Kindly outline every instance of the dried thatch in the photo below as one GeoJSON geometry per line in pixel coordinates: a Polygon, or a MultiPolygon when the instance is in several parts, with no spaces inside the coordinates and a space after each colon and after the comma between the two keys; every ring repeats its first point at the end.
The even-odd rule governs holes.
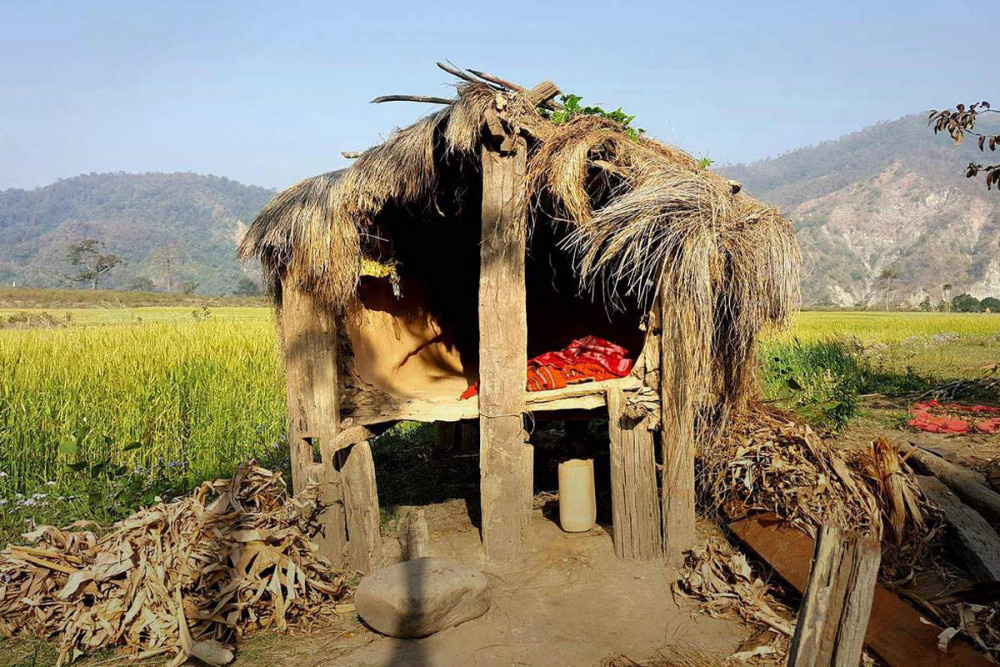
{"type": "Polygon", "coordinates": [[[530,230],[549,224],[565,230],[559,248],[573,259],[580,290],[601,298],[613,310],[624,298],[647,309],[660,289],[673,303],[677,315],[669,324],[676,348],[675,369],[665,369],[679,385],[692,386],[694,379],[710,373],[723,415],[753,393],[758,335],[767,323],[782,323],[798,300],[799,253],[792,229],[778,212],[738,191],[740,186],[700,167],[689,154],[645,137],[633,138],[622,126],[602,118],[580,115],[556,125],[530,103],[526,91],[456,73],[465,80],[452,104],[393,134],[385,143],[365,151],[339,179],[333,173],[307,180],[278,195],[256,218],[240,247],[241,256],[261,258],[271,285],[283,280],[321,294],[336,308],[351,301],[358,285],[362,260],[391,261],[392,238],[387,222],[411,217],[414,224],[446,215],[443,211],[479,207],[477,184],[454,180],[478,173],[481,148],[497,123],[528,140],[528,163],[523,222],[530,230]]]}

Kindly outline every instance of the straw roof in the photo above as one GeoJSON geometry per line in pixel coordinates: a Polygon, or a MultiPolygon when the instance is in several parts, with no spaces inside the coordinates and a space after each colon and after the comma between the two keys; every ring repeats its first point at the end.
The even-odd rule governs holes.
{"type": "Polygon", "coordinates": [[[364,151],[348,170],[308,178],[276,196],[255,219],[239,248],[242,258],[259,257],[272,284],[281,279],[322,295],[335,307],[349,302],[355,294],[364,257],[384,261],[382,216],[407,214],[417,221],[442,215],[442,202],[478,192],[478,183],[455,183],[457,178],[478,179],[481,147],[501,130],[527,139],[528,153],[524,222],[530,230],[545,223],[566,226],[560,248],[572,257],[581,290],[592,290],[613,306],[625,297],[648,307],[659,289],[676,303],[672,337],[678,341],[677,381],[715,372],[717,393],[727,400],[747,395],[754,375],[757,333],[768,322],[782,323],[797,303],[800,257],[793,230],[778,211],[742,193],[738,184],[700,166],[691,155],[644,136],[633,137],[619,124],[601,117],[578,115],[556,124],[541,110],[558,90],[549,82],[548,96],[540,101],[528,90],[492,76],[442,67],[462,79],[454,100],[397,96],[382,99],[441,102],[445,107],[394,133],[384,143],[364,151]]]}

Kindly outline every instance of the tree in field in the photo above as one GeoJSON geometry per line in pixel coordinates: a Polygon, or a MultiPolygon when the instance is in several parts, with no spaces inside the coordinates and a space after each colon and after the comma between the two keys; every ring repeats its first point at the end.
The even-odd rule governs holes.
{"type": "Polygon", "coordinates": [[[980,301],[968,294],[964,293],[954,297],[952,301],[952,309],[956,312],[980,312],[980,301]]]}
{"type": "Polygon", "coordinates": [[[980,310],[983,312],[1000,313],[1000,298],[992,297],[985,297],[980,303],[980,310]]]}
{"type": "Polygon", "coordinates": [[[182,247],[177,244],[171,244],[157,248],[150,252],[147,261],[157,267],[162,274],[164,287],[167,292],[173,292],[177,284],[177,274],[178,268],[184,257],[184,251],[182,247]]]}
{"type": "Polygon", "coordinates": [[[920,303],[918,307],[920,311],[925,312],[929,312],[933,310],[933,306],[931,300],[929,296],[926,296],[920,303]]]}
{"type": "MultiPolygon", "coordinates": [[[[1000,134],[992,134],[980,132],[974,129],[980,116],[1000,112],[991,108],[989,102],[983,101],[969,105],[959,104],[953,110],[931,111],[928,124],[933,126],[935,134],[946,130],[957,145],[961,145],[966,134],[976,137],[979,150],[984,153],[988,150],[993,153],[1000,144],[1000,134]]],[[[966,178],[972,178],[982,172],[986,174],[985,180],[988,190],[996,183],[1000,193],[1000,163],[986,164],[972,162],[967,167],[966,178]]]]}
{"type": "Polygon", "coordinates": [[[947,283],[942,286],[942,302],[945,306],[946,311],[950,305],[950,300],[949,296],[953,286],[951,283],[947,283]]]}
{"type": "Polygon", "coordinates": [[[889,301],[892,290],[892,282],[900,276],[898,269],[889,267],[882,270],[878,278],[882,281],[884,287],[885,309],[887,312],[889,309],[889,301]]]}
{"type": "Polygon", "coordinates": [[[155,290],[155,285],[152,279],[146,276],[142,276],[136,278],[129,282],[128,287],[128,291],[145,292],[151,292],[155,290]]]}
{"type": "Polygon", "coordinates": [[[234,289],[234,294],[240,296],[249,297],[260,296],[262,293],[261,287],[251,279],[245,276],[241,277],[235,290],[234,289]]]}
{"type": "Polygon", "coordinates": [[[200,285],[200,283],[193,281],[186,281],[181,286],[181,290],[184,295],[193,295],[196,291],[200,285]]]}
{"type": "Polygon", "coordinates": [[[122,258],[114,254],[106,252],[107,248],[104,242],[93,239],[85,239],[80,242],[70,246],[67,256],[70,265],[80,268],[75,275],[67,276],[69,281],[81,284],[89,283],[92,289],[96,290],[101,277],[108,273],[123,262],[122,258]]]}

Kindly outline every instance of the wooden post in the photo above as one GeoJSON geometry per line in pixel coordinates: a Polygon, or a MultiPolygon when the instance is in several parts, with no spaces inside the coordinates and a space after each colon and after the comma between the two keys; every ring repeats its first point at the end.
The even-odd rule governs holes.
{"type": "Polygon", "coordinates": [[[337,451],[336,456],[336,469],[340,474],[342,482],[348,541],[347,545],[348,561],[352,569],[367,572],[376,567],[381,559],[380,514],[373,457],[369,443],[363,441],[337,451]]]}
{"type": "Polygon", "coordinates": [[[661,442],[663,467],[661,491],[664,553],[670,564],[682,564],[684,551],[693,547],[696,541],[695,522],[695,418],[694,383],[707,382],[708,378],[694,378],[678,370],[686,366],[683,355],[687,354],[679,321],[683,321],[677,305],[668,291],[664,289],[659,295],[660,313],[659,323],[661,327],[660,351],[661,442]]]}
{"type": "Polygon", "coordinates": [[[617,557],[624,559],[651,560],[662,555],[660,507],[657,490],[657,477],[652,433],[641,420],[631,419],[625,415],[625,395],[619,388],[610,388],[607,393],[611,454],[610,458],[613,522],[613,541],[617,557]]]}
{"type": "Polygon", "coordinates": [[[479,402],[482,529],[485,552],[490,559],[509,560],[517,556],[525,526],[530,515],[526,512],[525,487],[531,482],[525,479],[526,458],[523,419],[526,379],[527,337],[525,271],[526,232],[522,208],[526,166],[526,147],[523,138],[513,137],[513,150],[505,155],[484,145],[481,154],[483,180],[481,262],[479,290],[479,359],[480,387],[479,402]]]}
{"type": "Polygon", "coordinates": [[[816,541],[811,569],[789,654],[788,666],[793,667],[857,667],[860,662],[875,590],[880,562],[880,547],[877,541],[854,534],[846,534],[829,525],[822,525],[816,541]]]}
{"type": "Polygon", "coordinates": [[[322,465],[315,461],[313,443],[334,438],[339,425],[339,419],[336,327],[334,314],[312,295],[285,284],[283,288],[280,326],[284,348],[289,427],[288,432],[291,462],[293,491],[298,494],[312,481],[320,484],[318,497],[325,507],[318,518],[321,530],[314,538],[323,556],[339,567],[344,563],[346,539],[340,475],[332,465],[322,465]]]}

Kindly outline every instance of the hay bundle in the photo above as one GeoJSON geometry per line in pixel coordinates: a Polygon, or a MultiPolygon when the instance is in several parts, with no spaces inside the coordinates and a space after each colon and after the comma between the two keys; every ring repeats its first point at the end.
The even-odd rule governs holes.
{"type": "Polygon", "coordinates": [[[251,463],[239,469],[233,479],[206,483],[185,500],[152,506],[113,526],[102,538],[78,525],[65,529],[45,526],[28,535],[32,546],[12,546],[0,553],[0,635],[10,636],[21,630],[59,639],[60,649],[58,664],[70,663],[85,651],[121,645],[134,658],[176,653],[175,665],[192,656],[213,665],[231,662],[235,640],[256,628],[273,627],[283,631],[290,625],[331,611],[334,603],[347,594],[343,576],[322,560],[304,534],[307,527],[297,508],[288,500],[282,476],[251,463]]]}

